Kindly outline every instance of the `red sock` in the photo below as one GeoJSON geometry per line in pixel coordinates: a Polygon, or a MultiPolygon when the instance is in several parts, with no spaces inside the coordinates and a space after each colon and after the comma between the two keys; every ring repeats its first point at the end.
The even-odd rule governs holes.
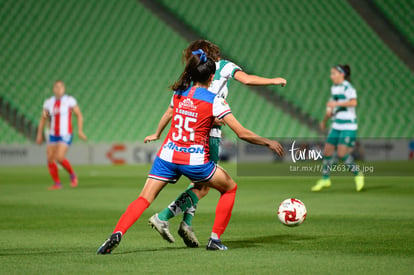
{"type": "Polygon", "coordinates": [[[65,159],[60,162],[60,163],[65,170],[71,175],[75,174],[74,173],[74,172],[69,161],[66,159],[65,159]]]}
{"type": "Polygon", "coordinates": [[[234,188],[222,194],[218,202],[216,209],[216,214],[214,223],[212,231],[213,233],[218,234],[217,235],[219,239],[224,232],[230,220],[235,199],[237,188],[237,184],[234,188]]]}
{"type": "Polygon", "coordinates": [[[114,233],[119,231],[124,235],[127,231],[139,218],[142,214],[148,207],[150,204],[146,199],[140,196],[134,201],[129,205],[125,212],[121,217],[118,222],[113,232],[114,233]]]}
{"type": "Polygon", "coordinates": [[[60,183],[60,180],[58,174],[58,168],[56,163],[55,162],[52,162],[48,163],[48,166],[49,172],[52,178],[55,183],[60,183]]]}

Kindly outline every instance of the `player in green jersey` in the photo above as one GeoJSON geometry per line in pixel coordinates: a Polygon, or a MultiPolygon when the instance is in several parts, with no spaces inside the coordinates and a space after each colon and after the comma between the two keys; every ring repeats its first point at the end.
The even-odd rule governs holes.
{"type": "Polygon", "coordinates": [[[357,122],[356,110],[357,102],[357,93],[350,82],[351,70],[349,65],[335,65],[331,70],[331,78],[333,85],[331,88],[331,95],[330,99],[327,103],[327,110],[320,127],[323,131],[326,127],[326,123],[330,117],[332,120],[332,125],[330,130],[324,147],[322,179],[318,180],[316,184],[312,187],[312,191],[320,191],[331,186],[330,174],[331,170],[337,170],[332,163],[332,157],[336,149],[338,159],[343,161],[345,169],[351,171],[355,176],[356,191],[361,191],[364,186],[364,176],[358,171],[358,167],[353,161],[350,155],[354,146],[358,127],[357,122]]]}

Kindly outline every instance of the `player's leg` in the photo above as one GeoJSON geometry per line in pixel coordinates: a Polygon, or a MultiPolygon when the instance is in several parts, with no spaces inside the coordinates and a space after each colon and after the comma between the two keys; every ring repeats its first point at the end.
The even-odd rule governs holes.
{"type": "Polygon", "coordinates": [[[231,177],[222,169],[222,168],[218,167],[212,178],[204,184],[205,184],[215,189],[221,193],[221,195],[216,208],[216,212],[214,224],[212,230],[211,236],[206,247],[209,250],[227,250],[226,246],[222,244],[220,239],[226,228],[230,220],[235,199],[237,189],[237,185],[231,177]]]}
{"type": "Polygon", "coordinates": [[[49,143],[47,146],[46,150],[48,169],[50,174],[54,182],[54,184],[48,188],[51,190],[61,189],[62,187],[58,173],[58,168],[56,162],[56,154],[57,144],[55,143],[49,143]]]}
{"type": "MultiPolygon", "coordinates": [[[[209,141],[209,148],[210,160],[217,164],[219,160],[219,152],[220,138],[210,136],[209,141]]],[[[183,220],[187,226],[192,226],[192,221],[195,215],[197,204],[195,204],[184,212],[183,216],[183,220]]],[[[207,185],[203,185],[199,190],[197,194],[197,196],[200,200],[205,196],[207,195],[209,191],[209,187],[207,185]]],[[[195,185],[191,184],[188,188],[191,188],[195,185]]],[[[185,227],[185,225],[182,226],[185,227]]]]}
{"type": "Polygon", "coordinates": [[[73,136],[70,136],[62,138],[61,142],[58,143],[57,147],[56,158],[57,160],[65,170],[69,173],[71,182],[71,187],[76,187],[78,184],[78,180],[70,162],[69,161],[66,157],[67,152],[71,143],[72,137],[73,136]]]}
{"type": "Polygon", "coordinates": [[[358,168],[354,161],[354,160],[350,153],[351,153],[355,144],[356,136],[356,131],[341,131],[341,135],[337,151],[338,157],[344,163],[346,167],[354,176],[355,185],[358,192],[362,190],[364,186],[364,174],[360,173],[358,168]]]}
{"type": "MultiPolygon", "coordinates": [[[[191,205],[191,207],[184,211],[183,220],[180,225],[178,232],[183,239],[185,243],[188,247],[199,247],[199,242],[194,232],[192,225],[192,221],[194,217],[197,208],[197,204],[191,205]]],[[[217,164],[219,160],[219,152],[220,138],[210,136],[209,141],[209,148],[210,160],[217,164]]],[[[201,188],[192,190],[196,193],[199,200],[208,194],[210,188],[206,185],[202,185],[201,188]]],[[[193,188],[194,184],[192,182],[188,188],[189,189],[193,188]]]]}
{"type": "Polygon", "coordinates": [[[98,249],[97,254],[108,254],[119,245],[122,237],[128,230],[139,218],[142,214],[149,206],[155,199],[159,193],[167,184],[167,182],[151,178],[147,178],[145,185],[138,198],[131,203],[129,205],[126,210],[121,217],[116,225],[114,230],[112,234],[98,249]]]}
{"type": "Polygon", "coordinates": [[[332,128],[328,135],[324,148],[322,164],[322,178],[318,180],[316,184],[313,186],[311,190],[315,192],[322,190],[323,188],[327,188],[331,186],[330,174],[332,162],[332,157],[334,153],[337,143],[338,145],[339,134],[337,130],[333,129],[332,128]]]}
{"type": "Polygon", "coordinates": [[[121,217],[116,226],[113,233],[120,232],[124,235],[127,231],[136,221],[141,215],[148,206],[154,201],[156,197],[162,189],[166,186],[168,182],[155,179],[151,178],[148,178],[138,198],[130,204],[125,212],[121,217]]]}
{"type": "MultiPolygon", "coordinates": [[[[197,192],[197,196],[193,191],[193,184],[191,184],[186,191],[182,193],[172,202],[163,210],[158,214],[159,219],[163,221],[167,221],[172,218],[185,211],[192,207],[196,206],[200,198],[204,197],[208,192],[208,187],[206,192],[197,192]]],[[[192,218],[188,220],[190,226],[192,218]]],[[[195,207],[194,210],[195,212],[195,207]]]]}

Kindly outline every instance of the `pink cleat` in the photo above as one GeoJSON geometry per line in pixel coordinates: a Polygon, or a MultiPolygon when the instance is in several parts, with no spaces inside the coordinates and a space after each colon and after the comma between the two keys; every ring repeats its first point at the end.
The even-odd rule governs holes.
{"type": "Polygon", "coordinates": [[[74,188],[78,186],[78,180],[76,174],[74,174],[70,176],[71,183],[71,187],[74,188]]]}
{"type": "Polygon", "coordinates": [[[49,190],[55,190],[62,189],[63,187],[61,183],[56,183],[54,184],[47,189],[49,190]]]}

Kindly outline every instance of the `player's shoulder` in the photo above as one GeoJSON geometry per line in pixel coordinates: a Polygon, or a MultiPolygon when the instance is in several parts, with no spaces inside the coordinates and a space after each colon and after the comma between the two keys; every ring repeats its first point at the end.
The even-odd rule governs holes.
{"type": "Polygon", "coordinates": [[[64,94],[63,97],[65,100],[76,100],[74,96],[68,94],[64,94]]]}
{"type": "Polygon", "coordinates": [[[222,68],[226,66],[233,66],[238,67],[238,65],[237,65],[233,62],[229,60],[225,59],[220,59],[220,60],[216,62],[216,64],[217,66],[222,68]]]}
{"type": "Polygon", "coordinates": [[[62,99],[63,100],[67,102],[69,104],[76,105],[77,103],[77,102],[75,98],[76,97],[70,96],[72,95],[65,94],[62,99]]]}
{"type": "Polygon", "coordinates": [[[344,89],[345,91],[350,90],[355,90],[354,86],[348,81],[346,79],[343,83],[344,89]]]}
{"type": "Polygon", "coordinates": [[[47,105],[53,103],[55,100],[55,96],[51,96],[51,97],[45,99],[44,101],[44,105],[47,105]]]}
{"type": "Polygon", "coordinates": [[[208,102],[209,103],[213,103],[215,98],[217,94],[214,93],[205,88],[197,88],[197,93],[194,94],[194,98],[204,101],[208,102]]]}

